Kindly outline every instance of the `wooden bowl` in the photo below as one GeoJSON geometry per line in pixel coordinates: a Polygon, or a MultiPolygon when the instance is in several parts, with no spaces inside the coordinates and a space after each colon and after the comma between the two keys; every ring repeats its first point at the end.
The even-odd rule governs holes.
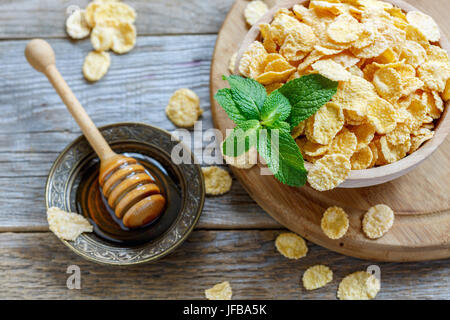
{"type": "MultiPolygon", "coordinates": [[[[434,137],[422,145],[418,150],[395,163],[363,170],[352,170],[348,178],[341,184],[337,187],[344,188],[357,188],[378,185],[400,177],[415,168],[431,155],[442,143],[450,132],[450,119],[449,110],[450,100],[445,105],[445,109],[441,117],[436,123],[434,137]]],[[[270,23],[276,11],[281,8],[291,8],[297,4],[306,5],[310,0],[287,0],[281,1],[267,12],[248,32],[244,38],[238,51],[235,68],[235,74],[239,74],[238,66],[243,54],[251,43],[260,37],[259,23],[270,23]]],[[[390,0],[389,2],[399,7],[406,12],[416,10],[420,10],[409,4],[401,0],[390,0]]],[[[439,45],[450,53],[450,43],[442,31],[439,45]]],[[[313,164],[305,162],[306,169],[310,169],[313,164]]]]}

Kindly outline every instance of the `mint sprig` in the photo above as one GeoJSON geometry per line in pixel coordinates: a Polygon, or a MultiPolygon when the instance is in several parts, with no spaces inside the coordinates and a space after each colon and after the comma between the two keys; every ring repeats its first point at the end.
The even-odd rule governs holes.
{"type": "Polygon", "coordinates": [[[337,83],[317,74],[313,74],[292,80],[273,92],[268,97],[264,87],[255,80],[234,75],[222,78],[229,82],[230,88],[221,89],[216,93],[215,98],[225,111],[231,120],[235,121],[236,127],[224,142],[223,153],[228,156],[238,156],[247,151],[255,144],[259,153],[264,158],[268,167],[279,181],[290,186],[303,186],[306,182],[307,173],[301,153],[295,141],[290,134],[291,129],[310,117],[332,98],[337,91],[337,83]]]}

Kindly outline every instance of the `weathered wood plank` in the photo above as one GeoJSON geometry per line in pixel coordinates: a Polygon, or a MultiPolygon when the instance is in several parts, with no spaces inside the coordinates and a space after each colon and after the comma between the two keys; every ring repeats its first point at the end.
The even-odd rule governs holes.
{"type": "MultiPolygon", "coordinates": [[[[234,0],[173,0],[169,1],[163,0],[128,0],[124,2],[135,8],[138,14],[136,24],[139,35],[178,34],[217,33],[234,0]]],[[[66,13],[69,6],[77,6],[84,9],[90,1],[86,0],[41,0],[37,1],[21,0],[5,0],[0,5],[0,39],[28,38],[39,37],[48,38],[53,37],[66,37],[65,26],[66,13]]]]}
{"type": "MultiPolygon", "coordinates": [[[[1,67],[3,76],[0,80],[0,103],[2,110],[0,123],[0,230],[47,230],[45,215],[44,193],[46,177],[52,163],[62,149],[80,134],[80,130],[45,77],[28,66],[22,53],[27,41],[0,41],[0,62],[8,58],[8,63],[1,67]],[[24,193],[23,185],[28,186],[24,193]]],[[[98,126],[116,122],[133,121],[148,123],[172,131],[177,128],[166,118],[164,110],[170,96],[176,88],[191,87],[200,97],[202,107],[205,111],[202,120],[203,130],[213,128],[209,108],[209,64],[215,40],[215,35],[189,36],[141,37],[136,49],[129,54],[121,56],[113,56],[111,68],[105,78],[93,85],[84,80],[81,71],[84,56],[90,50],[89,43],[74,43],[64,40],[55,39],[50,41],[57,55],[57,64],[69,84],[98,126]]],[[[231,192],[223,197],[208,198],[198,228],[275,228],[280,226],[258,207],[236,180],[231,192]]],[[[203,149],[210,141],[205,142],[194,150],[198,158],[203,149]]]]}
{"type": "MultiPolygon", "coordinates": [[[[337,287],[342,278],[352,272],[365,269],[373,263],[343,256],[309,243],[309,254],[297,262],[286,259],[276,252],[273,241],[280,231],[195,231],[185,243],[171,255],[151,264],[122,268],[97,265],[86,261],[72,253],[52,233],[0,233],[0,254],[1,258],[0,263],[0,298],[65,299],[204,299],[204,289],[224,280],[230,281],[234,294],[233,299],[335,299],[337,287]],[[324,288],[308,292],[301,286],[301,277],[306,268],[316,264],[325,264],[331,267],[334,272],[334,280],[324,288]],[[80,266],[82,278],[82,290],[67,290],[66,285],[67,276],[66,268],[73,264],[80,266]]],[[[449,291],[448,260],[419,263],[377,263],[381,270],[381,290],[376,299],[450,299],[449,291]]]]}

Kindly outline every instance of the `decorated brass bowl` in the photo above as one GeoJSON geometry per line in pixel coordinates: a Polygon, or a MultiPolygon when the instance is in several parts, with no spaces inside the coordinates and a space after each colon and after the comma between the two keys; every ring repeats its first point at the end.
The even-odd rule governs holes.
{"type": "Polygon", "coordinates": [[[62,151],[51,168],[47,182],[45,195],[47,208],[56,207],[85,216],[94,225],[94,232],[81,234],[75,241],[61,241],[73,251],[84,258],[98,263],[116,265],[132,265],[156,260],[171,252],[185,240],[196,225],[203,208],[205,193],[205,189],[201,170],[190,150],[173,137],[166,131],[149,125],[137,123],[119,123],[106,126],[99,129],[115,152],[134,157],[154,174],[155,179],[163,188],[168,201],[164,214],[150,225],[134,230],[127,229],[117,220],[104,203],[97,180],[98,174],[99,160],[85,138],[80,136],[62,151]],[[185,158],[190,158],[190,163],[174,164],[171,159],[170,151],[179,143],[185,158]]]}

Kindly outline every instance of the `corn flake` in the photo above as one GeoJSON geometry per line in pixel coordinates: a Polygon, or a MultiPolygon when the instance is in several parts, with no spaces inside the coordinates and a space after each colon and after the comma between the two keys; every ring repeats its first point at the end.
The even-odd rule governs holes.
{"type": "Polygon", "coordinates": [[[128,22],[120,22],[114,29],[114,34],[113,41],[111,49],[116,53],[121,54],[126,53],[132,50],[136,43],[136,28],[132,23],[128,22]]]}
{"type": "Polygon", "coordinates": [[[354,18],[348,14],[343,14],[338,16],[334,22],[330,24],[327,30],[328,37],[334,41],[338,43],[348,43],[357,40],[362,32],[362,28],[360,23],[354,18]]]}
{"type": "Polygon", "coordinates": [[[436,42],[440,40],[440,33],[439,28],[433,18],[421,12],[417,11],[411,11],[406,14],[406,18],[409,23],[419,29],[426,36],[428,40],[432,42],[436,42]]]}
{"type": "Polygon", "coordinates": [[[379,204],[372,207],[368,210],[364,216],[362,223],[362,227],[365,234],[368,238],[372,239],[376,239],[382,237],[392,226],[394,222],[394,213],[391,208],[383,204],[379,204]]]}
{"type": "Polygon", "coordinates": [[[429,129],[425,128],[420,128],[420,129],[412,134],[411,139],[411,147],[409,151],[408,152],[409,154],[412,153],[418,149],[424,143],[429,140],[434,136],[434,132],[429,129]]]}
{"type": "Polygon", "coordinates": [[[282,233],[276,238],[275,245],[278,251],[285,257],[289,259],[299,259],[305,256],[308,252],[308,248],[304,239],[296,234],[292,233],[282,233]]]}
{"type": "Polygon", "coordinates": [[[343,109],[355,111],[358,115],[363,116],[367,113],[367,109],[368,101],[375,98],[376,96],[375,88],[371,83],[360,77],[354,76],[352,75],[349,81],[346,81],[339,84],[337,93],[334,96],[332,100],[342,107],[343,109]]]}
{"type": "Polygon", "coordinates": [[[323,145],[328,145],[339,131],[341,130],[344,124],[344,118],[342,109],[336,104],[330,102],[325,105],[318,110],[314,115],[307,120],[306,127],[306,134],[309,140],[316,143],[323,145]]]}
{"type": "Polygon", "coordinates": [[[391,68],[381,68],[374,73],[373,83],[379,95],[389,101],[396,101],[401,96],[402,88],[402,80],[400,75],[395,69],[391,68]]]}
{"type": "Polygon", "coordinates": [[[416,68],[423,63],[424,63],[427,58],[427,54],[425,50],[421,45],[416,42],[409,40],[407,40],[403,46],[403,50],[400,56],[400,59],[405,59],[405,62],[411,65],[415,68],[416,68]]]}
{"type": "Polygon", "coordinates": [[[90,28],[88,24],[87,23],[85,16],[85,10],[76,10],[67,18],[66,23],[66,30],[69,36],[73,39],[82,39],[88,36],[90,32],[90,28]]]}
{"type": "Polygon", "coordinates": [[[225,170],[215,166],[208,167],[202,167],[202,170],[205,182],[206,194],[211,195],[221,195],[227,192],[231,189],[232,183],[232,179],[229,173],[225,170]]]}
{"type": "Polygon", "coordinates": [[[349,159],[350,159],[353,154],[356,150],[357,144],[357,138],[355,134],[346,128],[344,128],[334,139],[329,147],[328,154],[339,154],[349,159]]]}
{"type": "Polygon", "coordinates": [[[331,80],[336,81],[347,81],[351,78],[351,74],[341,65],[330,59],[325,60],[320,60],[312,64],[312,68],[325,77],[331,80]]]}
{"type": "Polygon", "coordinates": [[[450,76],[450,63],[445,63],[433,61],[429,61],[421,65],[418,69],[418,76],[425,84],[430,90],[434,90],[442,93],[446,87],[446,83],[450,76]]]}
{"type": "Polygon", "coordinates": [[[91,38],[90,36],[91,43],[93,47],[96,51],[106,51],[110,49],[112,47],[114,34],[114,29],[110,27],[107,27],[97,26],[92,29],[91,38]]]}
{"type": "Polygon", "coordinates": [[[229,64],[228,69],[230,73],[230,74],[234,74],[235,67],[236,63],[237,56],[237,52],[233,53],[229,60],[229,64]]]}
{"type": "Polygon", "coordinates": [[[337,297],[341,300],[367,300],[375,298],[380,289],[380,283],[378,279],[373,275],[368,272],[364,271],[359,271],[346,276],[340,283],[338,288],[337,297]]]}
{"type": "Polygon", "coordinates": [[[107,2],[101,3],[101,5],[97,7],[93,14],[94,20],[94,25],[102,25],[111,26],[117,23],[123,22],[134,23],[136,18],[136,13],[134,9],[130,6],[124,3],[120,2],[107,2]]]}
{"type": "Polygon", "coordinates": [[[82,233],[87,232],[93,232],[93,226],[82,215],[75,213],[70,212],[66,212],[56,207],[52,207],[47,210],[47,218],[50,230],[55,234],[58,238],[71,241],[75,241],[78,236],[82,233]]]}
{"type": "Polygon", "coordinates": [[[309,170],[307,179],[311,187],[319,191],[325,191],[333,189],[345,180],[348,176],[352,167],[348,158],[340,154],[328,154],[323,157],[315,162],[313,168],[309,170]]]}
{"type": "Polygon", "coordinates": [[[349,226],[349,220],[347,215],[343,209],[338,207],[330,207],[325,211],[321,220],[321,228],[327,237],[331,239],[339,239],[343,237],[347,231],[349,226]]]}
{"type": "Polygon", "coordinates": [[[370,167],[373,161],[373,153],[370,147],[368,145],[363,147],[357,151],[353,154],[350,160],[352,166],[352,170],[361,170],[366,169],[370,167]]]}
{"type": "Polygon", "coordinates": [[[110,66],[110,56],[108,52],[103,52],[91,51],[86,57],[83,66],[82,70],[84,76],[87,80],[92,82],[100,80],[107,72],[110,66]]]}
{"type": "Polygon", "coordinates": [[[384,134],[388,133],[393,130],[396,126],[396,111],[392,105],[387,101],[378,97],[376,99],[372,100],[369,104],[367,111],[367,117],[370,122],[375,126],[376,132],[380,134],[384,134]]]}
{"type": "Polygon", "coordinates": [[[189,89],[178,89],[173,95],[172,95],[166,108],[166,114],[171,121],[176,125],[180,127],[192,127],[202,113],[203,112],[200,108],[200,101],[196,93],[189,89]]]}
{"type": "Polygon", "coordinates": [[[232,296],[232,289],[229,282],[227,281],[220,283],[215,285],[211,288],[205,290],[205,295],[208,300],[231,300],[232,296]]]}
{"type": "Polygon", "coordinates": [[[266,50],[262,44],[258,41],[254,41],[243,54],[241,59],[239,62],[239,70],[241,74],[247,77],[255,79],[261,74],[263,73],[265,67],[264,63],[268,54],[266,50]]]}
{"type": "Polygon", "coordinates": [[[327,284],[332,281],[333,277],[333,273],[330,268],[324,265],[316,265],[308,268],[304,273],[302,279],[303,285],[306,290],[314,290],[323,287],[327,284]]]}
{"type": "Polygon", "coordinates": [[[253,25],[268,11],[268,6],[262,1],[256,0],[248,3],[244,11],[244,15],[246,20],[248,24],[252,26],[253,25]]]}
{"type": "Polygon", "coordinates": [[[375,128],[372,124],[368,123],[364,123],[364,124],[349,127],[349,130],[354,133],[357,139],[357,143],[356,150],[360,150],[362,148],[366,146],[373,140],[375,133],[375,128]]]}

